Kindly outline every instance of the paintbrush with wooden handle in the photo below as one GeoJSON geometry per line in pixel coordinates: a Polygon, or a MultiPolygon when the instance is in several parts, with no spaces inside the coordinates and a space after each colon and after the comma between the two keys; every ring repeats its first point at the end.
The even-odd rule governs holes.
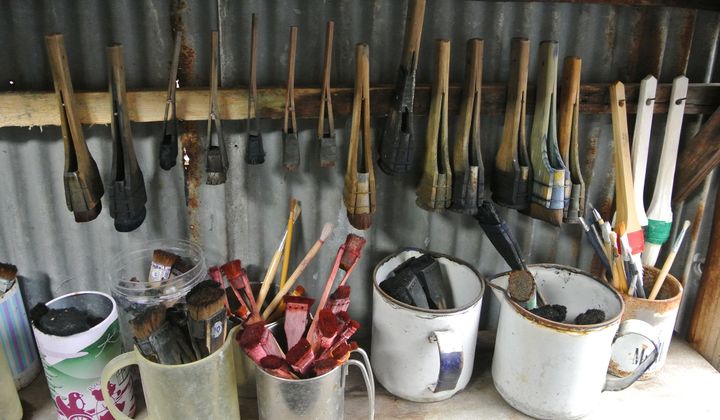
{"type": "Polygon", "coordinates": [[[347,210],[348,220],[353,227],[360,230],[366,230],[371,226],[376,207],[376,199],[375,180],[372,156],[372,135],[370,123],[369,55],[368,44],[360,43],[356,45],[356,78],[352,114],[347,168],[344,180],[343,201],[347,210]]]}
{"type": "Polygon", "coordinates": [[[246,163],[250,165],[256,165],[263,164],[265,160],[265,154],[257,109],[258,106],[257,97],[257,24],[256,16],[253,12],[251,20],[250,68],[248,100],[247,131],[247,144],[244,158],[246,163]]]}
{"type": "Polygon", "coordinates": [[[579,122],[581,59],[577,57],[566,57],[564,63],[558,104],[559,112],[558,143],[563,162],[566,164],[565,183],[565,203],[563,219],[564,223],[581,223],[581,219],[584,213],[585,201],[585,186],[580,167],[578,138],[579,134],[579,122]]]}
{"type": "Polygon", "coordinates": [[[177,76],[182,39],[182,30],[176,30],[175,34],[173,52],[173,57],[171,62],[163,121],[163,133],[159,151],[159,166],[164,170],[169,170],[175,166],[177,161],[179,136],[178,129],[178,123],[176,109],[176,98],[177,76]]]}
{"type": "Polygon", "coordinates": [[[301,210],[300,204],[296,199],[292,198],[290,202],[290,210],[288,218],[286,232],[287,232],[286,237],[283,254],[283,261],[279,285],[282,287],[286,281],[289,267],[290,258],[294,228],[294,225],[300,214],[301,210]]]}
{"type": "Polygon", "coordinates": [[[63,180],[64,184],[66,204],[68,208],[73,214],[76,222],[87,222],[95,219],[100,214],[102,207],[101,198],[104,193],[104,189],[97,165],[90,152],[84,137],[81,124],[76,112],[77,105],[74,95],[68,62],[62,34],[54,34],[45,37],[47,54],[49,59],[60,116],[60,123],[63,140],[65,155],[63,180]]]}
{"type": "Polygon", "coordinates": [[[559,154],[556,130],[556,111],[558,52],[558,43],[554,41],[544,41],[540,43],[539,61],[539,72],[537,86],[536,103],[530,140],[533,175],[532,189],[529,212],[531,217],[558,226],[562,225],[563,211],[565,204],[565,174],[566,168],[559,154]]]}
{"type": "Polygon", "coordinates": [[[227,151],[223,135],[218,98],[219,68],[219,38],[218,31],[211,32],[211,62],[210,89],[209,110],[206,135],[208,143],[206,157],[206,184],[211,185],[219,185],[224,183],[227,177],[228,163],[227,151]],[[215,137],[216,142],[212,141],[215,137]]]}
{"type": "Polygon", "coordinates": [[[450,41],[444,40],[436,41],[437,59],[435,81],[433,85],[426,135],[426,150],[422,176],[416,191],[416,203],[420,208],[430,211],[443,211],[451,205],[452,179],[448,149],[448,100],[450,53],[450,41]]]}
{"type": "Polygon", "coordinates": [[[403,51],[398,73],[393,104],[386,122],[385,128],[379,143],[379,155],[378,164],[382,171],[389,175],[403,174],[409,171],[412,165],[413,157],[413,109],[416,71],[425,10],[426,0],[410,0],[408,4],[407,17],[405,28],[403,51]]]}
{"type": "Polygon", "coordinates": [[[283,133],[283,165],[286,170],[291,171],[296,171],[300,163],[300,155],[297,124],[296,118],[294,85],[297,42],[297,26],[291,26],[288,53],[288,70],[286,96],[284,112],[283,133]]]}
{"type": "Polygon", "coordinates": [[[688,87],[688,78],[684,76],[678,76],[673,81],[670,98],[669,108],[658,172],[653,193],[653,197],[647,212],[648,222],[646,245],[642,257],[643,264],[650,266],[655,266],[661,247],[669,238],[672,225],[673,214],[671,204],[675,171],[683,117],[688,87]]]}
{"type": "Polygon", "coordinates": [[[484,167],[482,159],[480,136],[480,117],[483,53],[483,40],[475,38],[467,41],[465,85],[460,109],[453,154],[452,169],[452,203],[451,210],[462,213],[472,215],[477,213],[477,209],[481,204],[484,197],[484,167]]]}
{"type": "Polygon", "coordinates": [[[644,200],[644,188],[649,147],[650,140],[651,128],[657,83],[657,79],[653,75],[649,75],[641,81],[638,99],[635,124],[632,143],[632,157],[633,189],[635,196],[636,208],[640,225],[644,227],[648,225],[648,219],[645,211],[644,200]]]}
{"type": "Polygon", "coordinates": [[[334,32],[334,22],[330,20],[327,24],[322,77],[323,82],[317,131],[317,135],[320,145],[320,167],[333,167],[337,158],[337,148],[332,104],[331,85],[331,75],[332,55],[334,32]],[[325,128],[327,115],[327,129],[325,128]]]}
{"type": "Polygon", "coordinates": [[[675,240],[671,249],[661,270],[656,279],[651,292],[648,297],[649,300],[655,300],[662,287],[663,284],[670,270],[687,231],[691,224],[689,220],[686,220],[683,225],[682,229],[675,240]]]}

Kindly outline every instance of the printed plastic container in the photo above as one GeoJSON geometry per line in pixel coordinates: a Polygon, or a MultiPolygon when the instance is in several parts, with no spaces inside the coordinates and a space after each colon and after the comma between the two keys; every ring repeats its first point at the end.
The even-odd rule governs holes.
{"type": "Polygon", "coordinates": [[[0,345],[5,353],[16,388],[20,389],[30,384],[40,371],[41,365],[37,352],[32,331],[25,309],[19,284],[17,280],[14,285],[0,299],[0,345]]]}
{"type": "Polygon", "coordinates": [[[108,265],[107,272],[111,282],[111,295],[117,301],[121,332],[126,350],[130,351],[133,347],[132,334],[129,323],[132,319],[149,306],[160,304],[170,307],[179,301],[198,283],[207,278],[207,268],[204,256],[200,247],[193,243],[183,240],[156,240],[146,242],[130,251],[117,255],[108,265]],[[178,255],[187,261],[192,268],[185,273],[158,284],[148,282],[148,276],[152,261],[152,257],[154,249],[161,249],[178,255]],[[137,278],[137,282],[131,282],[130,278],[137,278]]]}

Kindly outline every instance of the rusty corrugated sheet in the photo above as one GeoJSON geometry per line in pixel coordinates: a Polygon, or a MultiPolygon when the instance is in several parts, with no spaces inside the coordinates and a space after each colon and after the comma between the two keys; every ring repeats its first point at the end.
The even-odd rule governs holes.
{"type": "MultiPolygon", "coordinates": [[[[315,294],[328,269],[335,251],[349,230],[341,198],[344,163],[333,169],[319,169],[313,119],[301,121],[302,165],[295,175],[281,171],[279,121],[262,121],[268,158],[264,166],[248,167],[243,162],[245,122],[229,121],[225,124],[231,164],[230,177],[224,187],[208,187],[202,181],[204,123],[187,125],[183,142],[194,164],[190,206],[185,207],[181,166],[167,173],[158,169],[156,161],[161,124],[134,125],[138,158],[146,178],[149,197],[147,222],[133,234],[116,233],[106,211],[93,223],[79,225],[65,207],[61,179],[63,156],[59,127],[0,129],[0,259],[15,262],[28,279],[25,286],[34,301],[78,289],[109,289],[103,266],[117,254],[153,237],[189,237],[203,244],[211,264],[240,257],[257,279],[283,231],[290,196],[301,199],[304,211],[295,239],[296,258],[311,245],[324,222],[335,222],[337,230],[301,281],[315,294]]],[[[174,26],[185,30],[180,87],[208,85],[209,32],[218,16],[221,35],[221,85],[242,87],[247,83],[250,13],[258,13],[260,20],[258,83],[262,86],[284,86],[288,25],[299,25],[298,86],[319,85],[325,20],[337,21],[332,84],[352,87],[354,43],[370,43],[372,84],[394,83],[403,33],[405,2],[386,0],[220,1],[216,12],[213,3],[199,0],[169,1],[35,1],[4,0],[0,17],[0,90],[51,90],[52,85],[43,43],[44,33],[64,32],[76,91],[106,89],[104,47],[113,40],[124,44],[128,88],[164,89],[174,26]]],[[[535,79],[537,45],[543,39],[558,39],[561,54],[583,57],[583,82],[637,81],[652,71],[665,83],[685,69],[692,83],[711,79],[718,38],[719,13],[684,9],[572,4],[428,1],[418,74],[420,84],[432,81],[434,38],[451,39],[451,83],[462,82],[465,41],[473,36],[485,39],[484,82],[505,83],[510,41],[515,36],[529,37],[532,43],[530,81],[535,79]]],[[[371,264],[401,246],[426,247],[466,259],[487,276],[506,268],[473,220],[454,214],[429,214],[414,206],[417,172],[400,179],[378,174],[378,212],[369,239],[367,255],[353,280],[353,315],[369,326],[371,264]]],[[[590,269],[592,254],[576,225],[555,229],[515,212],[502,210],[531,262],[555,262],[590,269]]],[[[613,182],[610,116],[581,116],[583,165],[590,201],[607,214],[612,206],[613,182]]],[[[96,126],[85,130],[102,175],[109,174],[111,150],[108,127],[96,126]]],[[[483,150],[486,167],[490,167],[502,130],[501,116],[482,116],[483,150]]],[[[664,116],[656,116],[650,170],[657,167],[664,116]]],[[[345,132],[339,132],[340,156],[347,153],[345,132]]],[[[423,139],[425,119],[418,119],[416,136],[423,139]]],[[[684,213],[694,213],[695,203],[689,202],[684,213]]],[[[704,253],[707,235],[699,235],[704,253]]],[[[645,190],[651,195],[652,179],[645,190]]]]}

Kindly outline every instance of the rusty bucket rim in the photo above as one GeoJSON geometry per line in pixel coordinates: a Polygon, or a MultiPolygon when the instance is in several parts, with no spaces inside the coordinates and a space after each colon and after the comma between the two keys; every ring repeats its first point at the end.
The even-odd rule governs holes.
{"type": "Polygon", "coordinates": [[[536,315],[523,307],[512,299],[510,297],[507,291],[496,285],[492,285],[492,281],[504,276],[508,276],[513,270],[500,273],[494,275],[487,280],[488,286],[503,291],[505,297],[516,311],[525,318],[542,326],[554,329],[579,333],[585,333],[595,331],[600,331],[620,322],[626,306],[623,297],[613,288],[609,284],[593,274],[577,268],[559,264],[540,263],[538,264],[527,264],[528,268],[537,267],[555,269],[562,269],[566,271],[584,275],[596,281],[607,289],[612,292],[615,297],[620,304],[620,310],[617,315],[601,323],[584,325],[564,323],[549,320],[536,315]]]}
{"type": "MultiPolygon", "coordinates": [[[[674,305],[676,302],[680,302],[684,293],[684,288],[680,280],[670,273],[668,273],[665,282],[670,281],[675,283],[678,287],[678,293],[672,297],[668,299],[659,299],[657,298],[653,300],[627,295],[622,296],[623,300],[649,304],[657,303],[670,304],[674,305]]],[[[659,274],[661,270],[656,267],[643,265],[643,269],[655,272],[655,275],[659,274]]]]}

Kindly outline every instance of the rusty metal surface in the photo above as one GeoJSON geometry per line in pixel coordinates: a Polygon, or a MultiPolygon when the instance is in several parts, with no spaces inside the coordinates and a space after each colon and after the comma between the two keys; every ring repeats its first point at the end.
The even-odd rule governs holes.
{"type": "MultiPolygon", "coordinates": [[[[210,263],[220,263],[229,258],[242,258],[254,280],[261,276],[284,228],[291,195],[302,202],[303,212],[295,233],[293,262],[297,262],[315,240],[324,222],[336,223],[336,231],[299,281],[316,295],[330,268],[331,259],[350,228],[342,204],[342,177],[347,153],[346,122],[338,121],[339,164],[334,168],[319,168],[319,146],[314,133],[315,120],[300,120],[301,165],[297,173],[287,174],[281,170],[280,121],[261,120],[268,160],[261,166],[244,165],[245,122],[225,121],[230,166],[228,183],[216,187],[204,185],[204,122],[183,125],[183,145],[190,160],[189,206],[185,206],[183,171],[180,163],[170,172],[159,170],[156,159],[162,124],[133,124],[138,159],[147,181],[148,215],[145,224],[130,234],[116,233],[106,212],[90,224],[76,224],[65,207],[61,179],[63,154],[58,127],[0,128],[0,260],[15,262],[27,279],[24,286],[32,302],[77,289],[110,289],[102,267],[117,253],[149,239],[165,237],[189,238],[204,245],[210,263]]],[[[258,86],[283,86],[286,73],[287,26],[298,24],[297,86],[319,86],[326,19],[336,20],[332,86],[352,87],[354,74],[353,47],[359,41],[370,43],[371,84],[393,84],[401,49],[406,1],[301,0],[243,1],[220,0],[216,12],[211,1],[193,0],[92,1],[2,0],[0,19],[0,91],[50,90],[52,85],[43,42],[44,33],[64,32],[75,90],[106,90],[104,47],[113,40],[124,44],[128,89],[165,88],[172,46],[172,27],[185,29],[180,68],[180,86],[208,86],[210,32],[217,14],[221,39],[221,87],[242,87],[248,83],[250,15],[254,11],[259,16],[258,86]]],[[[666,83],[685,68],[691,82],[717,81],[714,65],[720,23],[719,12],[657,7],[648,8],[594,4],[575,4],[429,1],[420,53],[417,83],[431,83],[436,37],[452,40],[450,82],[462,84],[465,41],[473,36],[485,39],[484,83],[506,83],[510,38],[521,35],[531,39],[530,82],[535,81],[537,46],[542,39],[558,39],[561,56],[578,55],[583,59],[582,76],[583,83],[637,82],[650,70],[666,83]]],[[[429,214],[414,205],[423,147],[418,147],[415,172],[402,177],[377,176],[378,210],[373,228],[367,232],[366,255],[353,278],[353,314],[369,332],[371,266],[399,247],[416,246],[452,255],[474,264],[485,277],[508,269],[472,219],[456,214],[429,214]]],[[[590,269],[593,254],[577,226],[566,225],[557,229],[513,211],[501,209],[531,263],[550,262],[590,269]]],[[[582,165],[590,202],[609,218],[614,194],[610,116],[583,115],[580,120],[582,165]]],[[[111,151],[108,126],[84,127],[90,148],[105,178],[109,174],[111,151]]],[[[483,115],[481,140],[486,169],[490,167],[502,133],[502,115],[483,115]]],[[[655,115],[648,174],[656,170],[665,117],[655,115]]],[[[709,227],[706,219],[699,235],[699,249],[704,255],[709,227]]],[[[693,218],[695,198],[685,205],[681,218],[693,218]]],[[[424,139],[425,118],[417,119],[417,139],[424,139]]],[[[384,121],[378,118],[372,123],[377,134],[384,121]]],[[[652,193],[653,180],[649,178],[645,191],[652,193]]],[[[450,117],[451,130],[455,130],[455,116],[450,117]]]]}

